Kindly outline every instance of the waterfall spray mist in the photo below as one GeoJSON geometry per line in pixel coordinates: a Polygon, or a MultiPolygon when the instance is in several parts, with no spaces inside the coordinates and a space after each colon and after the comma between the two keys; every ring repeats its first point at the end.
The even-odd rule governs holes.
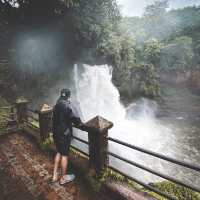
{"type": "MultiPolygon", "coordinates": [[[[180,146],[179,139],[173,129],[168,126],[163,124],[160,120],[156,118],[156,114],[158,106],[156,102],[143,98],[131,104],[126,108],[120,102],[120,96],[117,89],[112,82],[112,68],[106,65],[99,66],[79,65],[74,65],[74,95],[76,98],[85,122],[98,115],[99,115],[113,122],[114,126],[109,132],[109,136],[113,137],[125,142],[169,156],[180,159],[183,154],[180,146]]],[[[196,177],[200,176],[197,174],[193,174],[189,171],[180,167],[172,165],[167,162],[152,157],[115,143],[109,141],[109,151],[113,152],[123,157],[134,161],[164,173],[181,179],[189,183],[194,183],[194,176],[196,181],[195,184],[200,184],[196,177]],[[188,177],[192,177],[189,180],[188,177]]],[[[161,179],[151,174],[123,162],[110,156],[109,159],[109,164],[117,168],[127,174],[147,182],[153,182],[161,179]]],[[[74,141],[72,143],[88,153],[88,146],[74,141]]],[[[76,130],[75,134],[84,139],[87,140],[87,134],[81,131],[76,130]]]]}
{"type": "MultiPolygon", "coordinates": [[[[126,109],[120,102],[120,96],[117,89],[112,82],[112,68],[106,65],[98,66],[83,65],[83,73],[78,72],[81,66],[75,65],[74,68],[74,75],[75,93],[80,106],[81,111],[86,121],[98,115],[99,115],[113,122],[114,126],[109,133],[111,136],[127,142],[147,148],[162,152],[165,146],[169,141],[170,130],[160,125],[155,119],[154,110],[149,106],[153,104],[144,98],[142,100],[131,105],[126,109]],[[137,107],[140,111],[135,112],[137,107]]],[[[144,163],[148,163],[148,165],[153,165],[154,161],[137,153],[130,150],[130,149],[111,143],[110,142],[109,147],[111,151],[115,152],[124,157],[144,163]]],[[[120,162],[115,159],[110,158],[110,164],[124,171],[128,171],[132,174],[137,174],[134,168],[120,162]]],[[[147,180],[152,179],[149,175],[145,175],[147,180]]]]}

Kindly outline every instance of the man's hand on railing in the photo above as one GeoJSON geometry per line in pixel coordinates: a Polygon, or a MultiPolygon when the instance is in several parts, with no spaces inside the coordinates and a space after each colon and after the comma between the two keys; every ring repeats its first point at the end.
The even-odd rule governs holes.
{"type": "Polygon", "coordinates": [[[87,129],[84,123],[82,122],[78,124],[73,124],[73,128],[74,127],[83,131],[87,131],[87,129]]]}

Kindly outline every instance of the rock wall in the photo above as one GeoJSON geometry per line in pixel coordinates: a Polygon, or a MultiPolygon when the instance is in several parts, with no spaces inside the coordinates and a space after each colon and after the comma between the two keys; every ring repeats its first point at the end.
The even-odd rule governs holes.
{"type": "Polygon", "coordinates": [[[200,65],[198,69],[197,67],[197,70],[193,70],[191,73],[190,79],[189,82],[190,86],[196,88],[198,90],[200,90],[200,65]]]}
{"type": "Polygon", "coordinates": [[[200,91],[200,66],[199,66],[194,69],[189,71],[183,72],[161,72],[159,76],[160,78],[160,83],[165,83],[165,84],[181,86],[191,87],[193,89],[200,91]]]}
{"type": "Polygon", "coordinates": [[[191,72],[190,71],[188,72],[161,72],[159,78],[160,76],[160,82],[162,83],[177,85],[186,84],[188,80],[189,80],[191,76],[191,72]]]}

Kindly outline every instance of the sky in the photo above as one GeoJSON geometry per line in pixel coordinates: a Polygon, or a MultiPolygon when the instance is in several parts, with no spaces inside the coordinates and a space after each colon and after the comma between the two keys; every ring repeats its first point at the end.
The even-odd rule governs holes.
{"type": "MultiPolygon", "coordinates": [[[[151,4],[157,0],[117,0],[117,1],[121,8],[122,15],[125,16],[140,16],[143,14],[144,10],[144,9],[147,5],[151,4]]],[[[200,5],[200,0],[169,0],[169,7],[170,9],[177,8],[182,8],[186,6],[200,5]]]]}

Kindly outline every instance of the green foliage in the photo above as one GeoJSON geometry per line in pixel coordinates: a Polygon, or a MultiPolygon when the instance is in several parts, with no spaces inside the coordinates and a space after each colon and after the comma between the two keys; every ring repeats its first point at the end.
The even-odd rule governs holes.
{"type": "Polygon", "coordinates": [[[110,169],[107,169],[106,173],[106,177],[112,178],[114,180],[122,182],[125,181],[126,178],[120,174],[110,169]]]}
{"type": "Polygon", "coordinates": [[[6,134],[7,130],[6,132],[7,126],[7,117],[5,116],[9,115],[9,109],[1,109],[1,107],[4,107],[9,105],[7,101],[2,97],[0,95],[0,135],[2,135],[6,134]]]}
{"type": "Polygon", "coordinates": [[[112,65],[117,67],[130,68],[135,62],[135,49],[133,48],[134,40],[128,35],[124,35],[120,33],[113,32],[108,30],[106,34],[107,36],[102,39],[99,44],[98,48],[98,52],[100,56],[101,56],[112,65]]]}
{"type": "Polygon", "coordinates": [[[40,145],[41,149],[46,150],[48,150],[51,144],[52,146],[53,142],[53,138],[51,134],[50,135],[50,136],[43,141],[40,142],[40,145]]]}
{"type": "MultiPolygon", "coordinates": [[[[1,46],[5,45],[3,51],[7,48],[7,53],[0,60],[7,60],[11,57],[14,58],[11,64],[5,63],[1,64],[0,73],[1,82],[0,87],[6,92],[5,88],[12,89],[12,93],[16,93],[20,95],[27,93],[27,97],[34,98],[34,96],[45,96],[47,90],[55,85],[56,81],[62,79],[64,74],[69,74],[69,77],[65,78],[70,80],[71,71],[68,69],[75,63],[103,64],[107,63],[113,66],[113,82],[119,89],[122,97],[129,98],[142,95],[150,97],[155,97],[160,95],[159,86],[156,74],[171,70],[185,71],[200,63],[200,17],[199,13],[200,7],[191,7],[175,10],[168,11],[168,0],[156,1],[151,5],[147,6],[142,17],[121,18],[118,6],[116,0],[68,0],[62,1],[46,0],[42,1],[38,0],[16,0],[20,5],[18,9],[13,8],[11,4],[0,1],[1,5],[0,14],[0,42],[1,46]],[[54,37],[56,42],[52,43],[54,48],[47,46],[47,39],[44,46],[40,40],[34,43],[35,46],[29,45],[22,49],[24,51],[17,51],[18,46],[9,45],[10,38],[19,39],[15,37],[30,29],[30,23],[33,30],[41,30],[39,34],[35,31],[27,36],[22,35],[22,41],[26,41],[30,36],[37,39],[37,34],[41,37],[49,38],[52,42],[54,37]],[[29,94],[31,87],[34,94],[29,94]],[[52,48],[51,52],[47,51],[52,48]],[[19,27],[14,29],[11,27],[19,27]]],[[[20,43],[20,47],[24,46],[20,43]]],[[[12,2],[8,0],[5,2],[12,2]]]]}
{"type": "Polygon", "coordinates": [[[169,1],[166,0],[162,1],[155,1],[152,5],[148,5],[145,9],[144,17],[149,18],[153,21],[154,18],[158,19],[162,17],[166,12],[166,9],[169,7],[168,2],[169,1]]]}
{"type": "Polygon", "coordinates": [[[166,40],[171,39],[178,36],[184,36],[182,35],[188,36],[193,38],[198,32],[199,28],[200,20],[199,13],[200,7],[188,7],[181,9],[167,11],[168,5],[168,1],[156,1],[154,4],[147,6],[144,14],[141,18],[135,17],[128,18],[124,18],[122,28],[129,31],[133,33],[137,40],[141,41],[147,41],[148,39],[155,38],[159,40],[166,40]],[[141,37],[141,33],[143,33],[143,37],[141,37]]]}
{"type": "Polygon", "coordinates": [[[161,65],[159,66],[165,70],[172,70],[183,71],[191,68],[192,63],[193,61],[194,53],[192,47],[192,38],[185,36],[180,37],[176,38],[169,43],[165,45],[166,46],[162,49],[161,58],[161,65]]]}
{"type": "Polygon", "coordinates": [[[163,47],[163,43],[162,43],[155,39],[150,39],[152,40],[148,40],[144,45],[144,56],[147,62],[148,63],[152,63],[154,66],[159,67],[161,54],[161,51],[163,47]]]}
{"type": "Polygon", "coordinates": [[[9,104],[6,99],[1,96],[0,97],[0,107],[8,106],[9,104]]]}
{"type": "MultiPolygon", "coordinates": [[[[119,11],[116,0],[68,0],[62,1],[46,0],[42,1],[38,0],[15,0],[20,5],[17,9],[7,2],[12,2],[9,0],[4,3],[1,2],[0,16],[4,16],[0,19],[0,23],[6,28],[5,24],[13,25],[13,29],[9,25],[6,33],[2,31],[0,26],[0,46],[1,44],[1,36],[4,37],[7,32],[14,34],[8,37],[8,42],[13,37],[13,41],[20,42],[16,44],[11,44],[12,51],[4,56],[8,59],[12,58],[12,63],[8,70],[13,75],[8,79],[12,81],[12,85],[16,85],[16,93],[20,95],[25,94],[26,97],[30,97],[39,96],[43,97],[47,90],[55,85],[55,82],[62,79],[64,75],[72,74],[68,70],[76,62],[83,62],[81,63],[91,62],[96,63],[99,57],[104,57],[98,55],[99,46],[103,46],[104,40],[110,32],[114,32],[121,17],[119,11]],[[31,86],[32,91],[29,90],[31,86]],[[52,45],[50,44],[55,41],[52,45]]],[[[7,41],[4,50],[9,49],[7,41]]],[[[107,57],[112,57],[112,55],[107,57]]]]}
{"type": "MultiPolygon", "coordinates": [[[[157,183],[153,184],[153,186],[160,190],[169,194],[176,197],[179,200],[200,200],[200,195],[197,193],[191,190],[175,184],[168,181],[164,181],[160,183],[157,183]]],[[[164,198],[156,194],[152,193],[150,193],[158,199],[160,200],[164,200],[167,198],[164,198]]]]}
{"type": "Polygon", "coordinates": [[[141,95],[149,97],[156,97],[160,95],[160,90],[157,78],[156,73],[155,67],[151,64],[147,65],[146,64],[144,65],[140,65],[136,68],[133,68],[132,70],[132,74],[131,79],[132,77],[132,83],[131,85],[135,87],[133,88],[132,89],[134,94],[138,94],[138,96],[141,95]]]}
{"type": "Polygon", "coordinates": [[[30,121],[30,123],[35,127],[39,128],[39,122],[34,120],[30,121]]]}
{"type": "Polygon", "coordinates": [[[133,187],[137,189],[141,190],[141,186],[140,186],[126,177],[117,172],[112,170],[112,169],[107,168],[104,172],[100,177],[98,177],[94,175],[94,171],[91,170],[87,175],[87,179],[93,190],[93,191],[98,192],[100,191],[102,186],[106,181],[106,180],[111,179],[118,182],[122,183],[126,183],[131,187],[133,187]]]}
{"type": "Polygon", "coordinates": [[[88,48],[95,48],[97,47],[99,42],[108,35],[107,31],[112,31],[116,28],[118,21],[120,18],[120,14],[115,0],[106,0],[100,1],[88,0],[84,0],[86,1],[79,0],[78,3],[79,6],[73,8],[72,13],[72,17],[73,25],[75,30],[74,32],[76,41],[81,42],[81,46],[88,48]]]}
{"type": "Polygon", "coordinates": [[[100,177],[95,176],[93,171],[90,171],[87,175],[87,177],[86,178],[91,187],[94,192],[99,192],[101,188],[103,182],[98,178],[100,177]]]}
{"type": "MultiPolygon", "coordinates": [[[[12,76],[10,71],[9,64],[7,63],[8,61],[3,58],[4,59],[1,59],[2,55],[0,55],[0,85],[1,95],[5,97],[9,92],[7,89],[10,88],[11,91],[10,92],[13,91],[14,91],[15,87],[15,85],[13,85],[12,76]]],[[[1,49],[0,47],[0,51],[1,53],[1,49]]]]}
{"type": "Polygon", "coordinates": [[[168,0],[164,1],[156,1],[151,5],[147,6],[144,15],[141,17],[127,17],[122,20],[120,27],[124,33],[128,33],[130,37],[134,39],[134,44],[133,42],[135,64],[131,64],[131,72],[124,69],[124,65],[120,70],[113,70],[119,75],[115,75],[116,79],[115,83],[120,89],[122,95],[130,97],[141,95],[153,97],[160,94],[158,81],[156,77],[160,74],[167,71],[180,72],[184,72],[189,71],[198,66],[200,62],[200,44],[200,33],[199,35],[200,27],[200,7],[188,7],[181,9],[167,11],[168,5],[168,0]],[[154,66],[144,70],[144,65],[149,64],[154,66]],[[145,76],[141,75],[144,73],[145,76]]]}
{"type": "Polygon", "coordinates": [[[71,145],[70,150],[75,156],[84,158],[88,159],[88,157],[79,151],[75,149],[74,149],[71,145]]]}
{"type": "Polygon", "coordinates": [[[168,1],[166,0],[164,1],[155,1],[154,4],[147,6],[145,10],[144,16],[144,25],[145,29],[147,32],[149,37],[152,37],[161,38],[165,36],[166,25],[165,27],[167,21],[165,17],[167,12],[166,10],[168,7],[168,1]]]}
{"type": "Polygon", "coordinates": [[[100,55],[106,60],[111,63],[118,65],[120,63],[121,59],[120,53],[121,47],[121,45],[118,37],[115,33],[108,31],[104,34],[108,36],[106,37],[104,37],[98,47],[98,54],[100,55]]]}

